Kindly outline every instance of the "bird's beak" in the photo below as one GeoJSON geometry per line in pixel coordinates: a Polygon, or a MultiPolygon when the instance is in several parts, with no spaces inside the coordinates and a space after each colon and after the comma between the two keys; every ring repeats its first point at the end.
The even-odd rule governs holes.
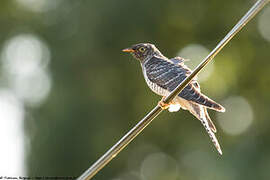
{"type": "Polygon", "coordinates": [[[122,50],[123,52],[127,52],[130,53],[135,52],[132,48],[127,48],[122,50]]]}

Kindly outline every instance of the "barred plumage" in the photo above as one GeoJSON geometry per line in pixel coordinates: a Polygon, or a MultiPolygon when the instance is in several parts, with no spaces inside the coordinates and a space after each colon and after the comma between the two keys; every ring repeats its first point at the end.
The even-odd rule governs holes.
{"type": "MultiPolygon", "coordinates": [[[[162,55],[162,54],[154,45],[147,43],[142,43],[133,46],[122,51],[133,53],[131,54],[140,61],[142,68],[144,77],[148,86],[149,86],[152,91],[161,96],[166,96],[172,91],[187,77],[191,74],[191,70],[186,66],[184,64],[185,59],[177,57],[169,59],[162,55]]],[[[225,108],[220,105],[201,93],[200,91],[200,87],[196,79],[194,79],[175,97],[171,103],[179,107],[180,104],[182,109],[188,110],[191,113],[199,120],[200,120],[219,153],[222,154],[221,148],[215,135],[216,129],[208,114],[207,109],[208,107],[217,111],[224,112],[225,108]]],[[[168,106],[165,104],[166,108],[168,106]]],[[[173,110],[175,111],[179,110],[179,108],[177,110],[173,110]]]]}
{"type": "MultiPolygon", "coordinates": [[[[152,58],[144,62],[144,64],[142,65],[146,81],[149,81],[170,92],[174,90],[191,72],[191,70],[184,66],[180,64],[176,64],[171,61],[171,63],[168,59],[167,61],[162,58],[161,58],[154,56],[152,58]]],[[[194,84],[198,82],[194,80],[183,89],[179,95],[181,97],[185,99],[208,107],[209,108],[219,111],[224,112],[225,110],[226,109],[206,96],[199,92],[194,84]]],[[[161,94],[154,89],[150,87],[154,92],[160,95],[165,96],[168,94],[161,94]]]]}

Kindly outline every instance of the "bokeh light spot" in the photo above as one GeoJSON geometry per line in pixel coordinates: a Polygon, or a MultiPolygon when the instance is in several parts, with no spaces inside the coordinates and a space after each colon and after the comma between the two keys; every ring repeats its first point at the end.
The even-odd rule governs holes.
{"type": "Polygon", "coordinates": [[[24,175],[25,171],[23,162],[24,158],[24,154],[23,145],[24,147],[23,139],[24,135],[23,134],[23,127],[22,127],[24,115],[24,111],[23,106],[13,94],[6,90],[0,90],[0,114],[1,118],[0,125],[0,140],[1,144],[0,153],[0,157],[1,161],[0,166],[0,175],[11,176],[20,176],[24,175]]]}
{"type": "Polygon", "coordinates": [[[253,112],[252,108],[247,101],[247,100],[242,97],[229,97],[229,98],[222,102],[223,103],[220,103],[226,107],[226,112],[224,113],[219,113],[218,116],[218,120],[221,127],[224,131],[225,132],[231,135],[238,135],[246,131],[251,124],[253,120],[253,112]]]}
{"type": "Polygon", "coordinates": [[[153,153],[155,154],[151,154],[145,158],[141,166],[141,174],[144,180],[162,180],[166,179],[173,180],[177,178],[178,176],[178,166],[176,161],[165,153],[153,153]]]}
{"type": "Polygon", "coordinates": [[[260,33],[263,37],[265,39],[269,41],[270,41],[270,7],[268,7],[270,6],[266,7],[259,18],[258,27],[260,33]]]}
{"type": "Polygon", "coordinates": [[[17,97],[24,101],[27,105],[36,106],[42,103],[48,95],[50,91],[51,85],[51,80],[47,69],[50,59],[50,52],[48,46],[41,39],[36,36],[32,34],[20,34],[10,38],[10,39],[5,42],[1,56],[3,67],[3,76],[5,76],[11,89],[16,93],[17,97]]]}
{"type": "Polygon", "coordinates": [[[41,12],[45,12],[57,7],[60,3],[63,0],[15,0],[16,3],[20,6],[26,9],[31,11],[40,13],[41,12]]]}
{"type": "MultiPolygon", "coordinates": [[[[209,54],[209,50],[203,46],[199,44],[192,44],[188,45],[179,51],[178,55],[184,58],[190,60],[185,62],[185,63],[191,70],[195,69],[196,66],[209,54]]],[[[206,67],[205,67],[199,75],[198,79],[202,82],[208,79],[213,71],[214,69],[214,65],[212,60],[206,67]]]]}
{"type": "Polygon", "coordinates": [[[5,42],[2,57],[4,69],[10,74],[17,75],[24,75],[31,74],[39,67],[41,67],[46,68],[49,62],[50,58],[50,53],[48,48],[45,43],[41,41],[38,37],[32,34],[20,34],[10,38],[9,40],[5,42]]]}
{"type": "Polygon", "coordinates": [[[45,71],[41,69],[38,69],[35,71],[35,75],[33,74],[26,76],[19,76],[15,79],[11,85],[11,86],[18,97],[24,101],[27,105],[36,106],[43,102],[47,97],[50,91],[51,87],[51,80],[49,76],[45,71]]]}

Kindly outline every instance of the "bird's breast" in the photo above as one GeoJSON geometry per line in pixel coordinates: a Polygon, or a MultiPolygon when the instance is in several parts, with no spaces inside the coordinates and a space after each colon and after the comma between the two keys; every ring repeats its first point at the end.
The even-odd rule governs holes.
{"type": "Polygon", "coordinates": [[[149,88],[155,93],[161,96],[167,96],[169,93],[169,91],[159,86],[155,83],[152,82],[147,76],[145,68],[142,68],[143,72],[144,78],[149,88]]]}

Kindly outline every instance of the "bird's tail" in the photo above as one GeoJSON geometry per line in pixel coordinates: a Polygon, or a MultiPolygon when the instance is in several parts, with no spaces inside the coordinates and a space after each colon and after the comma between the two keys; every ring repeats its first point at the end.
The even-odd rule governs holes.
{"type": "MultiPolygon", "coordinates": [[[[222,155],[222,151],[218,141],[213,131],[212,131],[210,126],[209,125],[208,121],[206,117],[206,115],[204,115],[200,121],[201,121],[202,124],[206,130],[208,134],[211,139],[211,140],[216,148],[220,155],[222,155]]],[[[202,113],[204,114],[204,112],[202,113]]]]}
{"type": "Polygon", "coordinates": [[[198,103],[202,105],[206,106],[211,109],[221,112],[225,112],[225,108],[221,105],[216,102],[208,97],[202,94],[200,94],[200,98],[198,99],[198,103]]]}
{"type": "Polygon", "coordinates": [[[203,107],[205,116],[210,127],[213,132],[216,133],[217,132],[216,128],[209,115],[207,111],[207,108],[205,107],[203,107]]]}
{"type": "Polygon", "coordinates": [[[211,139],[211,140],[219,153],[220,154],[222,155],[222,151],[218,141],[214,133],[216,132],[216,130],[215,126],[211,120],[208,114],[206,107],[186,101],[185,100],[184,107],[182,105],[182,108],[189,110],[197,119],[201,121],[201,122],[208,134],[211,139]]]}
{"type": "Polygon", "coordinates": [[[216,102],[205,95],[201,93],[199,88],[191,87],[190,93],[194,94],[189,100],[207,107],[208,108],[221,112],[225,112],[225,108],[221,105],[217,103],[216,102]]]}

